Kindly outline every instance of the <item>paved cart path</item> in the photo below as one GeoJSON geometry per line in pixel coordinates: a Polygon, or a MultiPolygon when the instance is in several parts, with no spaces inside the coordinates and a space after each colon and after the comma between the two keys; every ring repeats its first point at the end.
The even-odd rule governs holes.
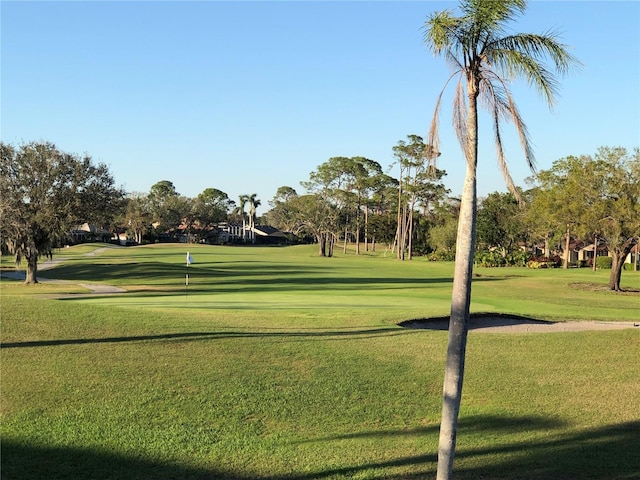
{"type": "MultiPolygon", "coordinates": [[[[65,280],[52,279],[43,277],[38,274],[37,277],[38,282],[48,283],[71,284],[75,284],[87,289],[93,293],[102,294],[126,293],[126,290],[115,286],[103,284],[81,283],[65,280]]],[[[70,258],[67,257],[57,257],[57,258],[38,263],[38,272],[49,270],[55,267],[60,263],[70,258]]],[[[16,280],[25,280],[26,276],[26,271],[14,270],[16,271],[3,271],[1,274],[2,277],[9,278],[16,280]]],[[[87,253],[83,256],[94,256],[113,247],[102,247],[87,253]]]]}

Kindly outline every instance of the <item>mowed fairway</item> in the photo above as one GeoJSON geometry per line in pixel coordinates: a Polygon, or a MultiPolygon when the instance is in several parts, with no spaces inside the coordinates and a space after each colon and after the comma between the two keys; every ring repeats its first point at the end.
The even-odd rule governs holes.
{"type": "MultiPolygon", "coordinates": [[[[447,332],[403,329],[396,324],[404,320],[447,315],[453,270],[451,263],[399,262],[379,249],[377,253],[319,258],[314,246],[278,248],[166,245],[98,250],[98,245],[62,249],[55,257],[67,259],[41,276],[68,281],[27,286],[2,278],[2,378],[2,479],[180,479],[249,478],[306,479],[344,478],[373,479],[434,478],[447,332]],[[121,295],[95,295],[78,284],[110,284],[128,290],[121,295]],[[187,249],[196,263],[186,267],[187,249]]],[[[506,334],[470,332],[456,463],[456,479],[640,479],[640,329],[610,331],[506,334]]],[[[606,284],[609,271],[573,270],[475,269],[472,311],[507,313],[548,320],[638,321],[640,293],[611,293],[596,286],[606,284]]],[[[640,272],[623,272],[622,288],[640,290],[640,272]]]]}

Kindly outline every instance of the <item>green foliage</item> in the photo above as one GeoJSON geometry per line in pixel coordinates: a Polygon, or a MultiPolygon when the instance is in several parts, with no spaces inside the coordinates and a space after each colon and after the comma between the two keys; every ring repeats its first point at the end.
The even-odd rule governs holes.
{"type": "Polygon", "coordinates": [[[528,259],[526,263],[527,268],[537,269],[544,268],[553,268],[558,267],[562,265],[562,259],[558,256],[554,256],[550,258],[543,256],[536,256],[528,259]]]}
{"type": "Polygon", "coordinates": [[[508,251],[512,251],[516,249],[519,241],[524,240],[523,211],[518,204],[515,197],[509,193],[500,193],[496,192],[489,195],[481,201],[478,211],[477,226],[477,243],[484,248],[498,248],[508,251]]]}
{"type": "Polygon", "coordinates": [[[476,252],[475,259],[477,265],[483,267],[502,267],[507,265],[506,258],[497,250],[485,250],[483,251],[476,252]]]}
{"type": "Polygon", "coordinates": [[[370,214],[369,217],[368,232],[371,238],[375,238],[378,243],[392,244],[394,240],[397,229],[397,214],[392,211],[384,213],[378,213],[370,214]]]}
{"type": "Polygon", "coordinates": [[[550,268],[554,265],[550,262],[541,262],[537,260],[530,260],[526,263],[527,268],[535,269],[546,268],[550,268]]]}
{"type": "Polygon", "coordinates": [[[528,253],[520,249],[513,251],[508,253],[506,257],[507,265],[511,266],[524,267],[526,266],[527,260],[531,257],[528,253]]]}
{"type": "Polygon", "coordinates": [[[423,215],[427,214],[446,197],[449,192],[442,183],[442,178],[447,172],[435,168],[435,162],[440,153],[431,145],[425,143],[422,137],[414,134],[407,136],[407,142],[400,140],[397,145],[393,147],[395,161],[394,165],[399,168],[399,182],[397,196],[397,230],[396,239],[398,259],[403,260],[407,258],[411,260],[413,252],[425,252],[427,248],[426,236],[419,234],[420,230],[427,230],[420,225],[421,219],[418,213],[418,207],[422,207],[423,215]]]}
{"type": "Polygon", "coordinates": [[[596,268],[605,269],[611,269],[612,267],[612,258],[608,256],[600,256],[596,258],[596,268]]]}
{"type": "Polygon", "coordinates": [[[440,224],[433,226],[430,230],[428,243],[431,248],[436,251],[449,252],[454,252],[455,250],[457,235],[457,218],[452,215],[443,215],[440,224]]]}
{"type": "Polygon", "coordinates": [[[220,222],[226,221],[229,214],[234,205],[234,203],[225,192],[215,188],[207,188],[197,196],[193,202],[192,209],[192,214],[194,218],[202,227],[213,226],[220,222]]]}
{"type": "Polygon", "coordinates": [[[528,265],[527,262],[529,256],[525,251],[520,250],[504,253],[497,249],[492,250],[484,250],[477,252],[475,257],[477,265],[483,267],[501,267],[510,266],[523,267],[528,265]]]}
{"type": "Polygon", "coordinates": [[[429,261],[455,261],[455,251],[447,250],[437,250],[429,254],[428,257],[429,261]]]}
{"type": "MultiPolygon", "coordinates": [[[[640,150],[636,148],[632,153],[623,148],[600,147],[595,155],[569,156],[554,162],[551,169],[539,172],[535,178],[537,184],[529,214],[530,221],[539,226],[538,232],[547,235],[569,230],[572,235],[583,238],[592,237],[594,233],[606,244],[611,255],[618,259],[625,258],[635,243],[640,226],[640,150]]],[[[620,272],[613,268],[609,286],[613,289],[618,288],[620,280],[620,272]]]]}
{"type": "Polygon", "coordinates": [[[33,142],[15,146],[0,141],[0,241],[3,250],[13,254],[18,262],[23,258],[27,260],[28,268],[27,283],[38,282],[35,276],[39,256],[49,255],[52,249],[68,242],[71,231],[79,225],[90,222],[103,228],[110,227],[121,206],[123,192],[115,186],[115,181],[104,163],[94,164],[89,155],[80,156],[60,151],[54,144],[47,142],[33,142]]]}

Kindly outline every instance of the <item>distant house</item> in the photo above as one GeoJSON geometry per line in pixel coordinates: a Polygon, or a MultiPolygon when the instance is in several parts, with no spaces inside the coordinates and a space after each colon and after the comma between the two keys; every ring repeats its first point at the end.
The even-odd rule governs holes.
{"type": "Polygon", "coordinates": [[[130,234],[126,232],[119,232],[113,233],[113,236],[111,238],[111,242],[124,246],[129,246],[138,245],[134,238],[130,234]]]}
{"type": "Polygon", "coordinates": [[[243,234],[243,226],[236,224],[230,224],[226,222],[222,222],[217,225],[217,241],[220,243],[234,243],[242,241],[246,238],[246,234],[243,234]]]}
{"type": "MultiPolygon", "coordinates": [[[[586,244],[580,241],[572,241],[570,245],[570,263],[592,262],[594,257],[611,257],[607,244],[602,240],[599,240],[596,250],[596,254],[594,256],[594,243],[586,244]]],[[[624,263],[635,265],[640,261],[638,249],[638,245],[636,244],[626,258],[624,263]]]]}
{"type": "Polygon", "coordinates": [[[256,243],[265,244],[282,244],[287,242],[287,238],[285,234],[281,231],[274,227],[265,225],[257,225],[252,229],[256,243]]]}
{"type": "Polygon", "coordinates": [[[279,244],[286,243],[287,239],[286,235],[275,227],[264,225],[257,225],[252,228],[246,225],[243,230],[243,225],[231,224],[224,222],[217,225],[217,240],[221,243],[234,243],[247,242],[261,244],[279,244]]]}
{"type": "Polygon", "coordinates": [[[108,243],[112,237],[112,232],[98,227],[85,222],[84,224],[78,226],[73,230],[71,232],[71,237],[74,243],[92,242],[95,241],[108,243]]]}
{"type": "Polygon", "coordinates": [[[581,254],[580,253],[585,247],[589,246],[582,241],[577,239],[571,238],[569,243],[569,247],[568,252],[565,252],[565,244],[564,239],[557,248],[552,251],[552,254],[564,259],[568,256],[568,261],[569,265],[577,265],[581,254]]]}
{"type": "Polygon", "coordinates": [[[631,263],[637,270],[640,266],[640,244],[635,244],[630,253],[625,261],[625,263],[631,263]]]}
{"type": "Polygon", "coordinates": [[[594,256],[594,244],[592,243],[584,246],[577,251],[577,260],[578,262],[593,260],[594,257],[609,256],[609,252],[606,244],[602,241],[598,241],[597,249],[596,249],[596,253],[594,256]]]}

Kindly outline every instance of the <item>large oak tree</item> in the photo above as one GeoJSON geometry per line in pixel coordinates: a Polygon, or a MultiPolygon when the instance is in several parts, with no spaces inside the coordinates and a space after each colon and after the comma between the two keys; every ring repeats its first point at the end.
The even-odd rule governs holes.
{"type": "Polygon", "coordinates": [[[52,249],[65,241],[74,227],[85,222],[90,222],[104,227],[109,225],[121,203],[123,191],[117,187],[106,165],[101,163],[96,165],[87,154],[81,156],[60,151],[52,142],[33,142],[16,146],[0,142],[0,230],[3,246],[15,256],[17,264],[24,258],[27,264],[25,283],[37,283],[37,270],[39,255],[51,255],[52,249]]]}

